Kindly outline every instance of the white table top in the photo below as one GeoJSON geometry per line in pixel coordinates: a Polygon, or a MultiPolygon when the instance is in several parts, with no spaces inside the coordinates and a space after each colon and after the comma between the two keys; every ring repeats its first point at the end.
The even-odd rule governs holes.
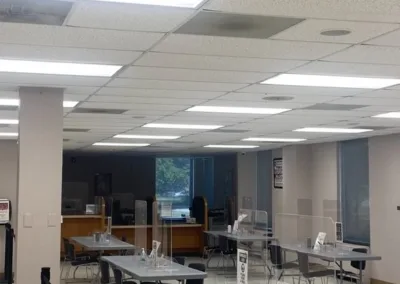
{"type": "Polygon", "coordinates": [[[263,241],[267,241],[276,240],[276,238],[274,237],[268,237],[267,232],[263,233],[249,234],[242,235],[232,234],[225,231],[205,231],[203,232],[210,235],[219,236],[223,236],[229,239],[234,240],[240,242],[263,241]]]}
{"type": "Polygon", "coordinates": [[[110,242],[106,243],[102,243],[94,242],[92,236],[87,236],[85,237],[71,237],[70,239],[75,242],[82,246],[87,250],[92,251],[97,251],[118,250],[130,250],[135,248],[135,246],[131,244],[122,241],[114,237],[111,237],[110,242]]]}
{"type": "Polygon", "coordinates": [[[364,261],[381,260],[381,257],[367,253],[362,253],[356,252],[349,250],[344,250],[339,248],[335,248],[328,250],[321,249],[320,251],[316,251],[311,248],[306,247],[301,245],[291,244],[280,244],[281,248],[288,251],[304,253],[312,257],[323,259],[329,261],[364,261]]]}
{"type": "Polygon", "coordinates": [[[107,262],[111,265],[116,267],[125,273],[131,276],[135,279],[139,281],[150,281],[173,280],[202,279],[207,278],[207,273],[203,272],[172,262],[169,266],[157,268],[148,266],[140,261],[140,256],[130,256],[111,256],[101,257],[101,260],[107,262]]]}

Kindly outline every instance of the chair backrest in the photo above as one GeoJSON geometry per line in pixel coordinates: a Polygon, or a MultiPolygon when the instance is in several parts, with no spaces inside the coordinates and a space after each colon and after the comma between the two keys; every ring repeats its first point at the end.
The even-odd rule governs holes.
{"type": "Polygon", "coordinates": [[[122,272],[118,269],[114,267],[111,269],[113,270],[114,278],[116,284],[123,284],[122,279],[122,272]]]}
{"type": "MultiPolygon", "coordinates": [[[[365,270],[366,265],[366,261],[351,261],[350,265],[354,268],[360,270],[365,270]]],[[[369,251],[365,248],[354,248],[353,251],[355,252],[362,253],[366,253],[369,251]]]]}
{"type": "Polygon", "coordinates": [[[304,253],[298,252],[297,253],[299,266],[299,270],[303,275],[307,273],[309,273],[309,264],[308,255],[304,253]]]}
{"type": "Polygon", "coordinates": [[[218,241],[218,245],[221,251],[225,252],[229,251],[229,243],[227,237],[220,235],[219,234],[218,241]]]}
{"type": "Polygon", "coordinates": [[[64,249],[64,253],[67,257],[68,246],[70,242],[69,241],[67,238],[63,238],[63,245],[64,249]]]}
{"type": "Polygon", "coordinates": [[[183,257],[174,257],[173,260],[174,262],[179,264],[181,265],[185,265],[185,258],[183,257]]]}
{"type": "MultiPolygon", "coordinates": [[[[282,265],[282,251],[280,246],[278,245],[271,245],[269,246],[270,250],[270,260],[273,265],[277,265],[278,266],[282,265]]],[[[280,269],[280,267],[277,268],[280,269]]]]}
{"type": "Polygon", "coordinates": [[[75,248],[74,244],[70,243],[69,242],[66,246],[66,256],[67,256],[69,260],[75,260],[76,258],[75,252],[75,248]]]}
{"type": "MultiPolygon", "coordinates": [[[[202,263],[191,263],[187,266],[190,268],[195,269],[200,271],[205,272],[206,268],[204,264],[202,263]]],[[[204,280],[202,279],[188,279],[187,281],[186,279],[186,284],[203,284],[204,282],[204,280]]]]}
{"type": "Polygon", "coordinates": [[[101,261],[100,262],[101,279],[101,283],[103,284],[107,284],[111,282],[110,280],[110,276],[109,265],[107,262],[101,261]]]}

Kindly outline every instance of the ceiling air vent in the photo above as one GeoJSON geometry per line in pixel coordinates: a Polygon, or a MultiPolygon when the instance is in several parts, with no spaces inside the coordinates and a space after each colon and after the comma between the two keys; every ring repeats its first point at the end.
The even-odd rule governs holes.
{"type": "Polygon", "coordinates": [[[72,113],[91,114],[122,114],[128,110],[114,109],[106,109],[88,108],[77,108],[73,110],[72,113]]]}
{"type": "Polygon", "coordinates": [[[89,132],[90,129],[86,129],[72,128],[64,128],[63,131],[66,132],[89,132]]]}
{"type": "Polygon", "coordinates": [[[35,24],[61,26],[70,11],[72,7],[72,2],[48,0],[0,0],[0,22],[35,24]]]}

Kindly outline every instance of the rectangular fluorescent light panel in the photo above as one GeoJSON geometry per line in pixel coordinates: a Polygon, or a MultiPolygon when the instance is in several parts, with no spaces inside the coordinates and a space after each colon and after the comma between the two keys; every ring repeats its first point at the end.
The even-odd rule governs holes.
{"type": "Polygon", "coordinates": [[[324,128],[314,127],[311,127],[307,128],[303,128],[294,130],[294,131],[299,132],[305,132],[324,133],[360,133],[372,131],[372,129],[367,129],[347,128],[324,128]]]}
{"type": "Polygon", "coordinates": [[[15,125],[19,123],[20,122],[16,119],[0,119],[0,124],[10,124],[15,125]]]}
{"type": "Polygon", "coordinates": [[[298,138],[272,138],[254,137],[250,137],[252,138],[248,138],[241,140],[244,141],[262,142],[299,142],[306,141],[306,139],[298,138]]]}
{"type": "Polygon", "coordinates": [[[400,112],[388,112],[390,113],[386,113],[373,116],[375,118],[400,118],[400,112]]]}
{"type": "Polygon", "coordinates": [[[205,125],[185,124],[180,124],[154,123],[150,123],[145,125],[144,125],[141,127],[150,128],[157,128],[176,129],[190,129],[207,130],[211,130],[216,129],[224,127],[220,125],[205,125]]]}
{"type": "Polygon", "coordinates": [[[208,145],[203,147],[208,148],[219,148],[236,149],[248,149],[257,148],[260,146],[252,145],[208,145]]]}
{"type": "MultiPolygon", "coordinates": [[[[0,105],[3,106],[19,106],[19,99],[0,99],[0,105]]],[[[67,108],[71,108],[76,106],[79,102],[77,101],[63,101],[63,107],[67,108]]]]}
{"type": "Polygon", "coordinates": [[[0,59],[0,72],[19,73],[43,74],[54,75],[90,76],[107,77],[113,76],[122,66],[116,65],[85,64],[77,63],[48,62],[35,61],[13,60],[8,60],[0,59]]]}
{"type": "Polygon", "coordinates": [[[122,134],[118,134],[120,135],[116,135],[112,138],[132,139],[153,139],[168,140],[172,140],[180,138],[180,136],[166,136],[148,135],[134,135],[122,134]]]}
{"type": "Polygon", "coordinates": [[[400,79],[371,78],[361,77],[351,77],[335,76],[313,75],[289,74],[282,74],[269,79],[268,79],[260,84],[280,85],[299,86],[322,87],[331,87],[371,89],[378,89],[400,84],[400,79]]]}
{"type": "Polygon", "coordinates": [[[101,146],[118,147],[143,147],[148,146],[151,144],[145,143],[115,143],[101,142],[97,142],[92,145],[94,146],[101,146]]]}
{"type": "Polygon", "coordinates": [[[291,110],[292,109],[274,108],[263,108],[241,107],[234,107],[212,106],[196,106],[186,110],[186,111],[191,112],[200,112],[221,113],[226,113],[247,114],[277,114],[291,110]]]}
{"type": "Polygon", "coordinates": [[[4,132],[0,132],[0,137],[18,137],[18,133],[4,132]]]}
{"type": "Polygon", "coordinates": [[[93,1],[108,2],[120,3],[135,4],[151,5],[166,6],[174,7],[189,8],[195,8],[204,0],[95,0],[93,1]]]}

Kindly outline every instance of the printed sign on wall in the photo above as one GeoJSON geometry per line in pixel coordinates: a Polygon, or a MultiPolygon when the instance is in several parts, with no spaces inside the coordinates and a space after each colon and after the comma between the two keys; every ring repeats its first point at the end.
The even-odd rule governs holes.
{"type": "Polygon", "coordinates": [[[248,284],[248,251],[240,249],[237,249],[237,283],[240,284],[248,284]]]}
{"type": "Polygon", "coordinates": [[[282,189],[283,187],[283,162],[281,158],[276,158],[278,159],[273,159],[273,178],[274,188],[278,189],[282,189]]]}

